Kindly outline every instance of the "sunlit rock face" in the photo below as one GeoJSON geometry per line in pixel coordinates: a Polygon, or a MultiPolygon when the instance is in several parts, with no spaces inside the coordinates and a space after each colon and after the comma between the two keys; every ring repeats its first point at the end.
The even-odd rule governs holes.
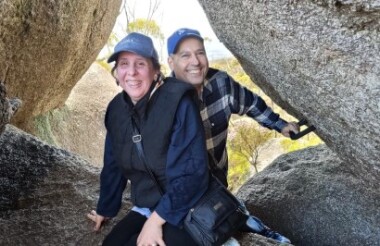
{"type": "Polygon", "coordinates": [[[263,171],[256,175],[239,190],[238,195],[245,203],[249,211],[264,221],[267,225],[289,237],[294,245],[316,246],[323,245],[379,245],[380,239],[379,227],[380,221],[380,187],[378,183],[374,184],[365,181],[347,166],[346,162],[341,160],[324,145],[282,155],[263,171]]]}
{"type": "Polygon", "coordinates": [[[25,103],[12,122],[20,127],[29,131],[33,131],[31,123],[33,117],[42,113],[63,105],[73,87],[95,59],[100,50],[105,44],[114,25],[122,0],[103,0],[99,1],[89,0],[82,1],[60,0],[47,1],[39,0],[34,1],[14,0],[5,0],[0,2],[0,74],[8,70],[6,85],[9,97],[18,97],[25,103]]]}
{"type": "Polygon", "coordinates": [[[364,179],[374,182],[380,178],[380,0],[352,1],[328,0],[320,1],[255,1],[199,0],[204,9],[217,36],[239,60],[247,73],[252,77],[255,82],[281,106],[299,118],[303,117],[317,127],[317,133],[327,144],[336,153],[364,179]]]}

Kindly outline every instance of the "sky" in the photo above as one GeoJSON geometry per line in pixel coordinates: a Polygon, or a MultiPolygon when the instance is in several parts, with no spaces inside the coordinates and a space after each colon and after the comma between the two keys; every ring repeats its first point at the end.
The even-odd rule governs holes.
{"type": "MultiPolygon", "coordinates": [[[[166,39],[176,30],[183,27],[197,29],[203,37],[208,37],[212,41],[206,41],[205,44],[206,50],[209,60],[210,60],[228,57],[232,57],[232,55],[218,39],[213,31],[201,6],[197,0],[156,0],[160,2],[160,6],[153,18],[160,27],[165,37],[165,44],[162,46],[155,42],[155,45],[161,55],[162,61],[166,61],[167,56],[166,45],[166,39]]],[[[135,11],[135,18],[147,18],[149,6],[150,2],[155,0],[127,0],[128,6],[135,11]]],[[[123,16],[119,16],[115,28],[118,29],[126,22],[123,16]]],[[[126,34],[120,34],[121,38],[126,34]]]]}

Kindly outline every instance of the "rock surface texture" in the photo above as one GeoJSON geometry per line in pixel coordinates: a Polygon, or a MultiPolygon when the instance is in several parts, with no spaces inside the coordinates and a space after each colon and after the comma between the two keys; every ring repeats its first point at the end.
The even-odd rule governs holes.
{"type": "Polygon", "coordinates": [[[4,85],[0,80],[0,136],[3,131],[4,131],[6,124],[10,123],[9,122],[9,106],[10,108],[9,102],[6,96],[6,90],[4,85]]]}
{"type": "Polygon", "coordinates": [[[117,86],[115,80],[112,76],[111,73],[95,62],[91,66],[74,87],[64,107],[54,110],[38,117],[40,126],[37,130],[37,135],[42,139],[62,148],[78,154],[90,161],[94,165],[99,166],[103,166],[103,158],[105,134],[104,117],[107,105],[117,93],[121,91],[121,87],[117,86]]]}
{"type": "MultiPolygon", "coordinates": [[[[52,147],[32,136],[8,124],[5,131],[0,138],[0,192],[1,196],[0,203],[0,245],[98,245],[114,223],[110,223],[100,234],[92,231],[93,225],[86,217],[87,213],[95,208],[99,189],[99,169],[92,167],[89,163],[75,155],[62,149],[52,147]]],[[[129,207],[126,201],[125,209],[129,207]]]]}
{"type": "Polygon", "coordinates": [[[75,84],[90,66],[107,40],[115,22],[122,0],[90,0],[82,1],[60,0],[45,1],[41,0],[32,1],[16,0],[5,0],[0,2],[0,68],[9,69],[6,84],[9,97],[18,97],[25,103],[12,122],[24,129],[33,131],[31,123],[33,117],[63,105],[75,84]]]}
{"type": "Polygon", "coordinates": [[[12,99],[7,98],[5,85],[0,80],[0,135],[1,135],[5,128],[6,124],[8,124],[13,115],[15,114],[22,103],[18,98],[10,98],[12,99]]]}
{"type": "Polygon", "coordinates": [[[378,182],[380,174],[380,0],[349,1],[333,0],[285,1],[263,1],[199,0],[205,11],[212,26],[218,37],[240,61],[245,70],[262,89],[278,104],[299,118],[303,117],[317,127],[317,132],[327,145],[364,178],[372,182],[378,182]]]}
{"type": "Polygon", "coordinates": [[[294,245],[316,246],[325,245],[380,245],[380,184],[369,184],[347,167],[347,163],[341,160],[331,151],[325,145],[321,145],[284,155],[275,160],[271,165],[255,176],[239,190],[238,197],[245,201],[250,212],[263,220],[269,226],[289,237],[294,245]]]}

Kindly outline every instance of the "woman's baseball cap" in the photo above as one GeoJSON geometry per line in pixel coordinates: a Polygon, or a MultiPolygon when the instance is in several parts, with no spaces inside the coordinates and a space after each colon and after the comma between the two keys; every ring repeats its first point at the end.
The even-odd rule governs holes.
{"type": "Polygon", "coordinates": [[[135,32],[133,32],[129,34],[124,38],[116,45],[114,49],[114,53],[113,53],[106,62],[110,63],[117,60],[119,54],[124,51],[129,52],[131,52],[142,56],[146,58],[152,58],[157,61],[158,61],[158,57],[157,53],[155,49],[151,38],[143,34],[135,32]]]}

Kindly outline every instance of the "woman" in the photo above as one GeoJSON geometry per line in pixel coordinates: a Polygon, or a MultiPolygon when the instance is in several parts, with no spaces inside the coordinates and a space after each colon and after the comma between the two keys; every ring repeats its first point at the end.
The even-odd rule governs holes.
{"type": "Polygon", "coordinates": [[[99,230],[104,220],[117,214],[121,205],[122,194],[128,179],[131,183],[131,199],[134,206],[131,210],[112,230],[104,240],[103,245],[136,245],[140,246],[157,245],[163,246],[176,245],[195,245],[194,241],[181,227],[184,217],[190,209],[201,196],[207,188],[209,174],[207,166],[207,157],[204,134],[198,110],[193,98],[195,94],[192,86],[172,78],[162,80],[157,55],[151,39],[143,34],[131,33],[118,43],[108,62],[116,62],[113,71],[118,84],[124,89],[109,104],[106,112],[105,123],[107,134],[105,144],[104,166],[101,173],[100,181],[101,189],[96,212],[92,211],[88,216],[95,224],[95,230],[99,230]],[[143,143],[146,160],[163,190],[162,196],[139,156],[134,141],[139,141],[143,143]],[[142,137],[141,138],[132,132],[134,121],[142,137]]]}

